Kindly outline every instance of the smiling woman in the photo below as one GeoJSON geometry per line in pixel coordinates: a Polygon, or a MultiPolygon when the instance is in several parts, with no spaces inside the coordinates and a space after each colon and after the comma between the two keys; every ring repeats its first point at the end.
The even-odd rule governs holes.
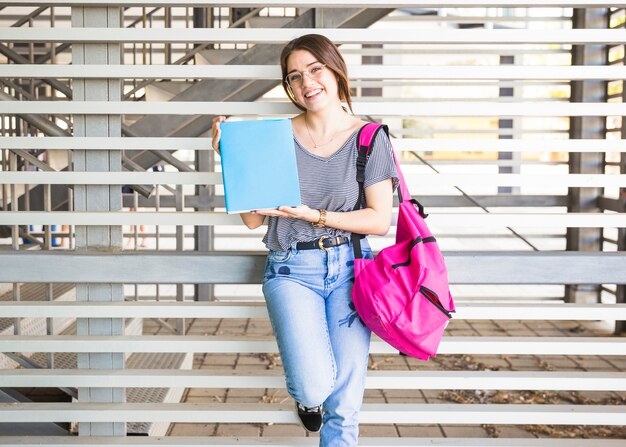
{"type": "MultiPolygon", "coordinates": [[[[308,34],[291,41],[284,47],[280,59],[283,86],[290,99],[303,113],[291,119],[302,201],[303,205],[241,214],[248,228],[257,228],[267,219],[268,228],[263,240],[269,250],[263,280],[263,292],[285,370],[287,389],[296,402],[296,411],[304,427],[310,431],[320,431],[320,446],[356,446],[358,442],[358,420],[362,402],[371,333],[356,316],[352,299],[354,272],[354,257],[352,235],[385,234],[390,228],[393,191],[398,180],[391,144],[386,133],[380,132],[374,141],[365,171],[364,188],[366,206],[360,209],[359,190],[357,179],[358,134],[366,123],[353,114],[346,64],[335,45],[323,35],[308,34]]],[[[217,151],[220,137],[219,124],[226,118],[218,116],[214,121],[213,146],[217,151]]],[[[363,255],[371,259],[372,255],[366,236],[360,236],[363,255]]]]}
{"type": "Polygon", "coordinates": [[[280,63],[283,76],[283,86],[288,96],[297,107],[306,113],[307,108],[298,101],[294,93],[302,88],[304,80],[304,73],[310,74],[311,81],[323,77],[325,72],[330,71],[335,76],[339,99],[346,102],[352,113],[352,107],[347,66],[343,58],[333,43],[325,36],[314,34],[309,34],[293,40],[284,47],[280,59],[280,63]],[[319,71],[312,68],[308,71],[298,71],[294,65],[288,65],[297,63],[292,59],[300,53],[307,53],[313,60],[309,63],[317,68],[322,67],[319,71]],[[296,77],[294,86],[289,80],[295,74],[301,74],[300,78],[296,77]]]}

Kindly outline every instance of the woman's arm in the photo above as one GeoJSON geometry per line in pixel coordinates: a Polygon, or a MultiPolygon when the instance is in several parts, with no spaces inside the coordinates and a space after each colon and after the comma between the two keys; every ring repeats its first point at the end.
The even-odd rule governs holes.
{"type": "Polygon", "coordinates": [[[348,212],[327,212],[326,226],[360,234],[378,235],[382,236],[386,235],[389,230],[392,219],[393,196],[392,183],[392,179],[387,179],[365,188],[365,192],[367,207],[360,210],[348,212]]]}
{"type": "MultiPolygon", "coordinates": [[[[327,212],[326,226],[354,233],[376,235],[385,235],[388,231],[391,224],[393,200],[392,181],[388,179],[369,186],[365,190],[367,208],[355,211],[343,212],[327,212]]],[[[320,211],[304,205],[296,207],[281,207],[277,210],[254,211],[253,214],[302,219],[308,222],[315,223],[320,219],[320,211]]]]}
{"type": "Polygon", "coordinates": [[[240,216],[244,224],[250,229],[254,229],[260,227],[264,222],[265,216],[256,213],[250,212],[252,213],[241,213],[240,216]]]}

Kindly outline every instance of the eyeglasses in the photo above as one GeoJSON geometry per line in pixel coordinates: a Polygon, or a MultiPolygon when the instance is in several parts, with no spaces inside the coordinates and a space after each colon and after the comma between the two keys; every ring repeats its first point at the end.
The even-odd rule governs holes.
{"type": "Polygon", "coordinates": [[[285,80],[288,85],[293,88],[295,86],[300,86],[303,81],[303,76],[306,75],[312,80],[316,80],[320,78],[324,69],[326,66],[326,64],[315,64],[307,70],[301,71],[295,71],[286,76],[285,80]]]}

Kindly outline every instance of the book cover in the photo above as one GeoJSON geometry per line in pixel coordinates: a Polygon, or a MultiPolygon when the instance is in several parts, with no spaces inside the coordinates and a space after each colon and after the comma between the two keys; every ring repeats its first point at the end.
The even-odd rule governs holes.
{"type": "Polygon", "coordinates": [[[255,120],[224,122],[220,123],[221,134],[220,149],[224,191],[227,213],[238,213],[278,207],[282,205],[289,206],[301,206],[301,199],[291,121],[287,119],[278,119],[274,120],[255,120]]]}

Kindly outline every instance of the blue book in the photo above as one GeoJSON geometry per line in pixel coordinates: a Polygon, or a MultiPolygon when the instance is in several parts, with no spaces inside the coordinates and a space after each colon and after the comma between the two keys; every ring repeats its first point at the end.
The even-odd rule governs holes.
{"type": "Polygon", "coordinates": [[[289,206],[301,206],[301,199],[292,127],[290,119],[279,119],[275,120],[255,120],[224,122],[220,123],[221,134],[220,143],[220,151],[225,200],[227,213],[239,213],[254,210],[277,208],[282,205],[289,206]]]}

